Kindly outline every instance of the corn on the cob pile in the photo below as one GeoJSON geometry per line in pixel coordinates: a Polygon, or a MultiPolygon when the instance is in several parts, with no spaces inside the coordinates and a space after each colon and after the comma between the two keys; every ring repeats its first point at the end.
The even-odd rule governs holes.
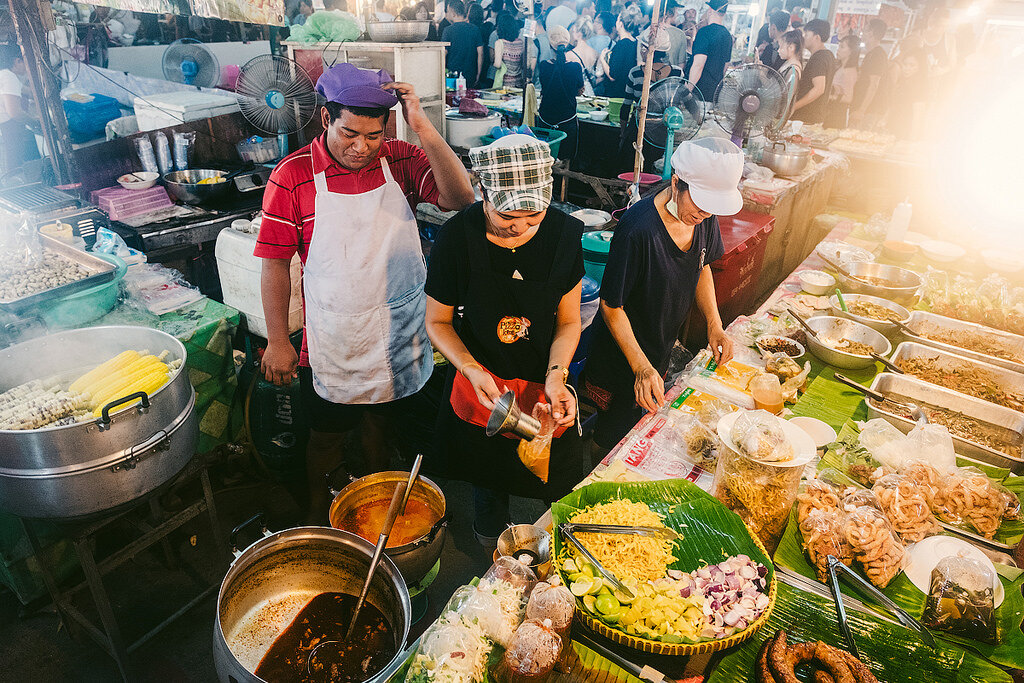
{"type": "MultiPolygon", "coordinates": [[[[145,351],[129,350],[115,356],[78,378],[66,389],[49,380],[34,380],[0,393],[0,429],[17,430],[66,425],[88,420],[101,415],[104,406],[117,399],[140,391],[152,394],[167,383],[171,374],[181,366],[181,359],[166,363],[167,350],[156,356],[145,351]]],[[[138,401],[118,407],[123,410],[138,401]]]]}

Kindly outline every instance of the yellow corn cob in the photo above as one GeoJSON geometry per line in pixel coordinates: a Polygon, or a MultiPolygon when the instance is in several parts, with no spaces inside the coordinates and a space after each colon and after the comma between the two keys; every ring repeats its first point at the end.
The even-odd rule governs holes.
{"type": "Polygon", "coordinates": [[[159,372],[166,375],[167,371],[166,365],[154,359],[153,363],[142,366],[132,373],[123,377],[118,381],[107,387],[90,398],[90,406],[94,408],[99,407],[115,399],[133,392],[130,388],[154,372],[159,372]]]}
{"type": "MultiPolygon", "coordinates": [[[[142,391],[150,395],[166,384],[168,380],[168,376],[166,369],[162,371],[158,369],[151,372],[151,373],[129,387],[128,389],[114,397],[115,398],[137,392],[142,391]]],[[[93,411],[93,415],[99,417],[102,413],[102,406],[98,406],[93,411]]],[[[118,411],[135,404],[137,400],[123,406],[118,407],[118,411]]]]}
{"type": "Polygon", "coordinates": [[[101,364],[92,370],[86,373],[72,383],[69,389],[72,392],[80,392],[87,386],[98,379],[104,377],[122,367],[139,358],[139,352],[134,350],[129,350],[123,352],[101,364]]]}
{"type": "Polygon", "coordinates": [[[143,369],[154,367],[162,363],[157,357],[152,355],[144,355],[135,360],[107,376],[101,378],[84,389],[82,393],[90,397],[98,396],[113,388],[122,384],[125,379],[143,369]]]}

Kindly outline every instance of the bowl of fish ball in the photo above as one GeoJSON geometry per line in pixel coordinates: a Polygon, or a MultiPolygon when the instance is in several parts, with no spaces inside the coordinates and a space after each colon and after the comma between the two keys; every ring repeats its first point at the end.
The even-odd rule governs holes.
{"type": "Polygon", "coordinates": [[[828,365],[846,369],[861,369],[869,367],[875,362],[870,353],[886,356],[891,350],[891,344],[883,334],[867,326],[849,319],[829,316],[817,316],[806,320],[807,324],[815,334],[807,334],[807,342],[812,354],[828,365]]]}
{"type": "Polygon", "coordinates": [[[874,296],[857,294],[847,294],[843,297],[848,309],[844,311],[837,295],[832,295],[829,300],[835,316],[847,318],[872,328],[888,337],[896,334],[900,329],[894,320],[907,325],[910,319],[910,313],[908,309],[894,302],[874,296]]]}
{"type": "MultiPolygon", "coordinates": [[[[426,576],[437,562],[443,547],[447,524],[445,496],[439,487],[426,477],[420,476],[415,484],[404,512],[396,520],[385,551],[398,567],[407,584],[414,585],[426,576]]],[[[375,544],[385,521],[392,496],[397,486],[408,479],[409,472],[391,471],[372,474],[350,483],[336,494],[329,511],[329,522],[332,527],[353,533],[375,544]]]]}
{"type": "Polygon", "coordinates": [[[848,263],[844,265],[845,272],[838,275],[843,293],[864,294],[904,304],[912,304],[918,297],[919,291],[923,284],[923,278],[918,273],[901,267],[876,263],[848,263]]]}
{"type": "Polygon", "coordinates": [[[299,527],[265,535],[236,556],[223,579],[217,599],[213,646],[214,661],[219,681],[293,683],[327,680],[338,683],[385,683],[401,666],[412,619],[409,591],[393,561],[382,556],[350,639],[345,635],[369,567],[375,545],[353,534],[328,527],[299,527]]]}
{"type": "Polygon", "coordinates": [[[191,169],[168,173],[163,176],[164,186],[172,198],[187,204],[200,204],[220,198],[227,194],[234,184],[225,180],[226,172],[212,169],[191,169]]]}
{"type": "Polygon", "coordinates": [[[542,579],[547,577],[551,566],[551,557],[550,552],[551,538],[547,531],[537,525],[523,524],[510,526],[499,535],[493,560],[497,561],[498,557],[510,557],[527,565],[542,579]]]}

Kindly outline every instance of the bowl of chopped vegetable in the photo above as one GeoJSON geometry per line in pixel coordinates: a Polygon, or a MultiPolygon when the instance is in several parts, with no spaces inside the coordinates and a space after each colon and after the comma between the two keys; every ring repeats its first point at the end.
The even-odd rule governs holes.
{"type": "Polygon", "coordinates": [[[831,296],[829,300],[835,316],[847,318],[873,329],[888,337],[897,333],[899,328],[895,321],[906,324],[910,321],[910,313],[908,309],[894,302],[879,297],[855,294],[844,294],[844,300],[848,309],[844,311],[837,295],[831,296]]]}

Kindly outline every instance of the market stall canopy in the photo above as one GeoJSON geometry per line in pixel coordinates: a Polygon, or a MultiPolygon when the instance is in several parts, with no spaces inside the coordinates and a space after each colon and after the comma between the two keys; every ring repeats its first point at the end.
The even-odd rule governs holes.
{"type": "MultiPolygon", "coordinates": [[[[283,0],[187,0],[187,5],[194,16],[265,25],[285,26],[285,9],[283,0]]],[[[171,0],[98,0],[86,4],[97,6],[105,6],[117,10],[137,12],[182,14],[182,4],[171,0]]]]}

